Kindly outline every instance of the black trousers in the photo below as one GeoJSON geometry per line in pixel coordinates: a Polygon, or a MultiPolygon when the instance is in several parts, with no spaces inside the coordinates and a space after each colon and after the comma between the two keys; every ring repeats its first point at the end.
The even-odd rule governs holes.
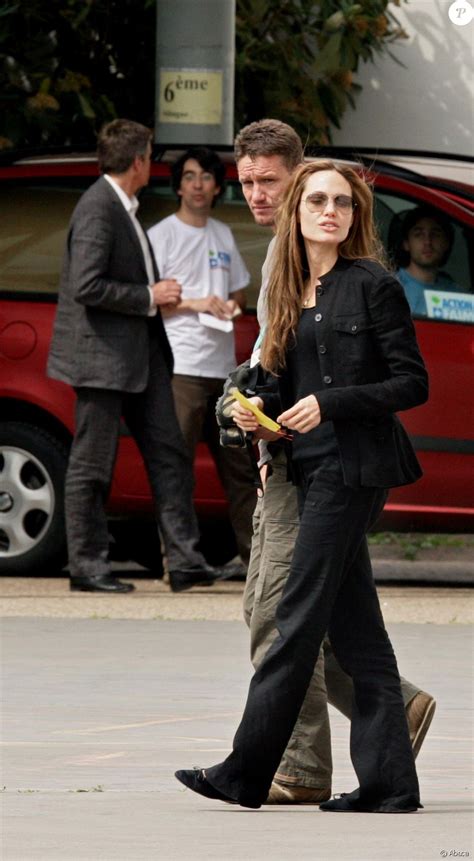
{"type": "Polygon", "coordinates": [[[277,610],[276,620],[279,634],[252,679],[242,720],[234,739],[233,750],[225,762],[205,770],[207,778],[214,787],[244,805],[254,806],[264,802],[302,705],[324,635],[327,630],[336,656],[341,666],[353,679],[354,689],[351,730],[351,757],[360,785],[356,795],[361,809],[372,811],[394,811],[419,805],[419,790],[395,657],[384,624],[372,576],[366,533],[382,509],[387,491],[376,488],[350,488],[344,485],[339,457],[329,457],[302,470],[300,526],[289,577],[277,610]]]}
{"type": "Polygon", "coordinates": [[[145,463],[154,498],[157,523],[164,545],[169,571],[209,570],[209,566],[197,548],[199,532],[192,499],[193,485],[193,468],[176,417],[169,373],[158,344],[152,342],[150,350],[150,368],[148,384],[143,392],[133,393],[85,387],[76,389],[76,430],[70,455],[66,480],[66,525],[70,575],[101,576],[109,573],[109,539],[105,506],[109,493],[117,451],[122,415],[137,444],[145,463]]]}

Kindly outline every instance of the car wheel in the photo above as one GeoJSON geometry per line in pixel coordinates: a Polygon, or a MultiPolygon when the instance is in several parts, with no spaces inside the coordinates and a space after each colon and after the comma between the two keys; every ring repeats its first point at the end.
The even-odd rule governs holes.
{"type": "Polygon", "coordinates": [[[29,574],[40,574],[48,576],[59,571],[66,562],[66,543],[64,523],[64,484],[68,454],[67,447],[59,440],[41,428],[25,423],[12,421],[0,423],[0,574],[6,575],[29,574]]]}

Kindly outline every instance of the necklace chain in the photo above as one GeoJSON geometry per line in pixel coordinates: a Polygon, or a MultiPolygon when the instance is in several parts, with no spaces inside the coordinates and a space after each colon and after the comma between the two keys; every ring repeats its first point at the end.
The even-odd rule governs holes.
{"type": "Polygon", "coordinates": [[[303,299],[302,305],[305,309],[313,297],[313,293],[316,305],[317,287],[322,283],[318,277],[314,285],[310,285],[306,288],[304,296],[307,297],[303,299]],[[308,293],[309,290],[309,295],[308,293]]]}

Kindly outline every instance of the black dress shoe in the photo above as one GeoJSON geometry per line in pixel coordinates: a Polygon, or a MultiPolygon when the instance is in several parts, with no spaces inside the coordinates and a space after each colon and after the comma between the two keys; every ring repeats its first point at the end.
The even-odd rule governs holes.
{"type": "Polygon", "coordinates": [[[175,777],[185,786],[195,792],[208,798],[220,800],[227,803],[238,804],[238,802],[225,795],[213,787],[205,777],[205,773],[203,769],[194,768],[187,770],[180,770],[175,772],[175,777]]]}
{"type": "Polygon", "coordinates": [[[237,562],[231,561],[215,569],[217,577],[220,580],[244,582],[246,581],[247,573],[247,569],[242,562],[237,562]]]}
{"type": "Polygon", "coordinates": [[[128,583],[123,583],[111,574],[99,576],[71,576],[70,581],[70,587],[71,591],[80,591],[110,593],[127,593],[135,590],[135,585],[128,583]]]}
{"type": "Polygon", "coordinates": [[[172,592],[181,592],[192,588],[195,586],[209,586],[214,583],[218,575],[211,567],[209,570],[193,571],[173,571],[169,573],[169,580],[172,592]]]}

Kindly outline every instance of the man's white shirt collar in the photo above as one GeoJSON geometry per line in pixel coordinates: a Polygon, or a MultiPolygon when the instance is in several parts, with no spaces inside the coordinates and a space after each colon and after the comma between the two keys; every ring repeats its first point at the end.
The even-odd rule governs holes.
{"type": "Polygon", "coordinates": [[[119,198],[130,217],[142,249],[149,283],[147,286],[150,296],[150,305],[149,316],[154,316],[158,312],[155,304],[151,287],[155,280],[152,261],[150,251],[146,237],[142,227],[136,216],[139,202],[135,195],[130,198],[113,178],[107,174],[103,174],[104,178],[111,186],[119,198]]]}
{"type": "Polygon", "coordinates": [[[139,202],[135,195],[130,198],[117,182],[108,174],[104,174],[104,178],[112,187],[118,196],[126,210],[131,214],[135,215],[139,206],[139,202]]]}

